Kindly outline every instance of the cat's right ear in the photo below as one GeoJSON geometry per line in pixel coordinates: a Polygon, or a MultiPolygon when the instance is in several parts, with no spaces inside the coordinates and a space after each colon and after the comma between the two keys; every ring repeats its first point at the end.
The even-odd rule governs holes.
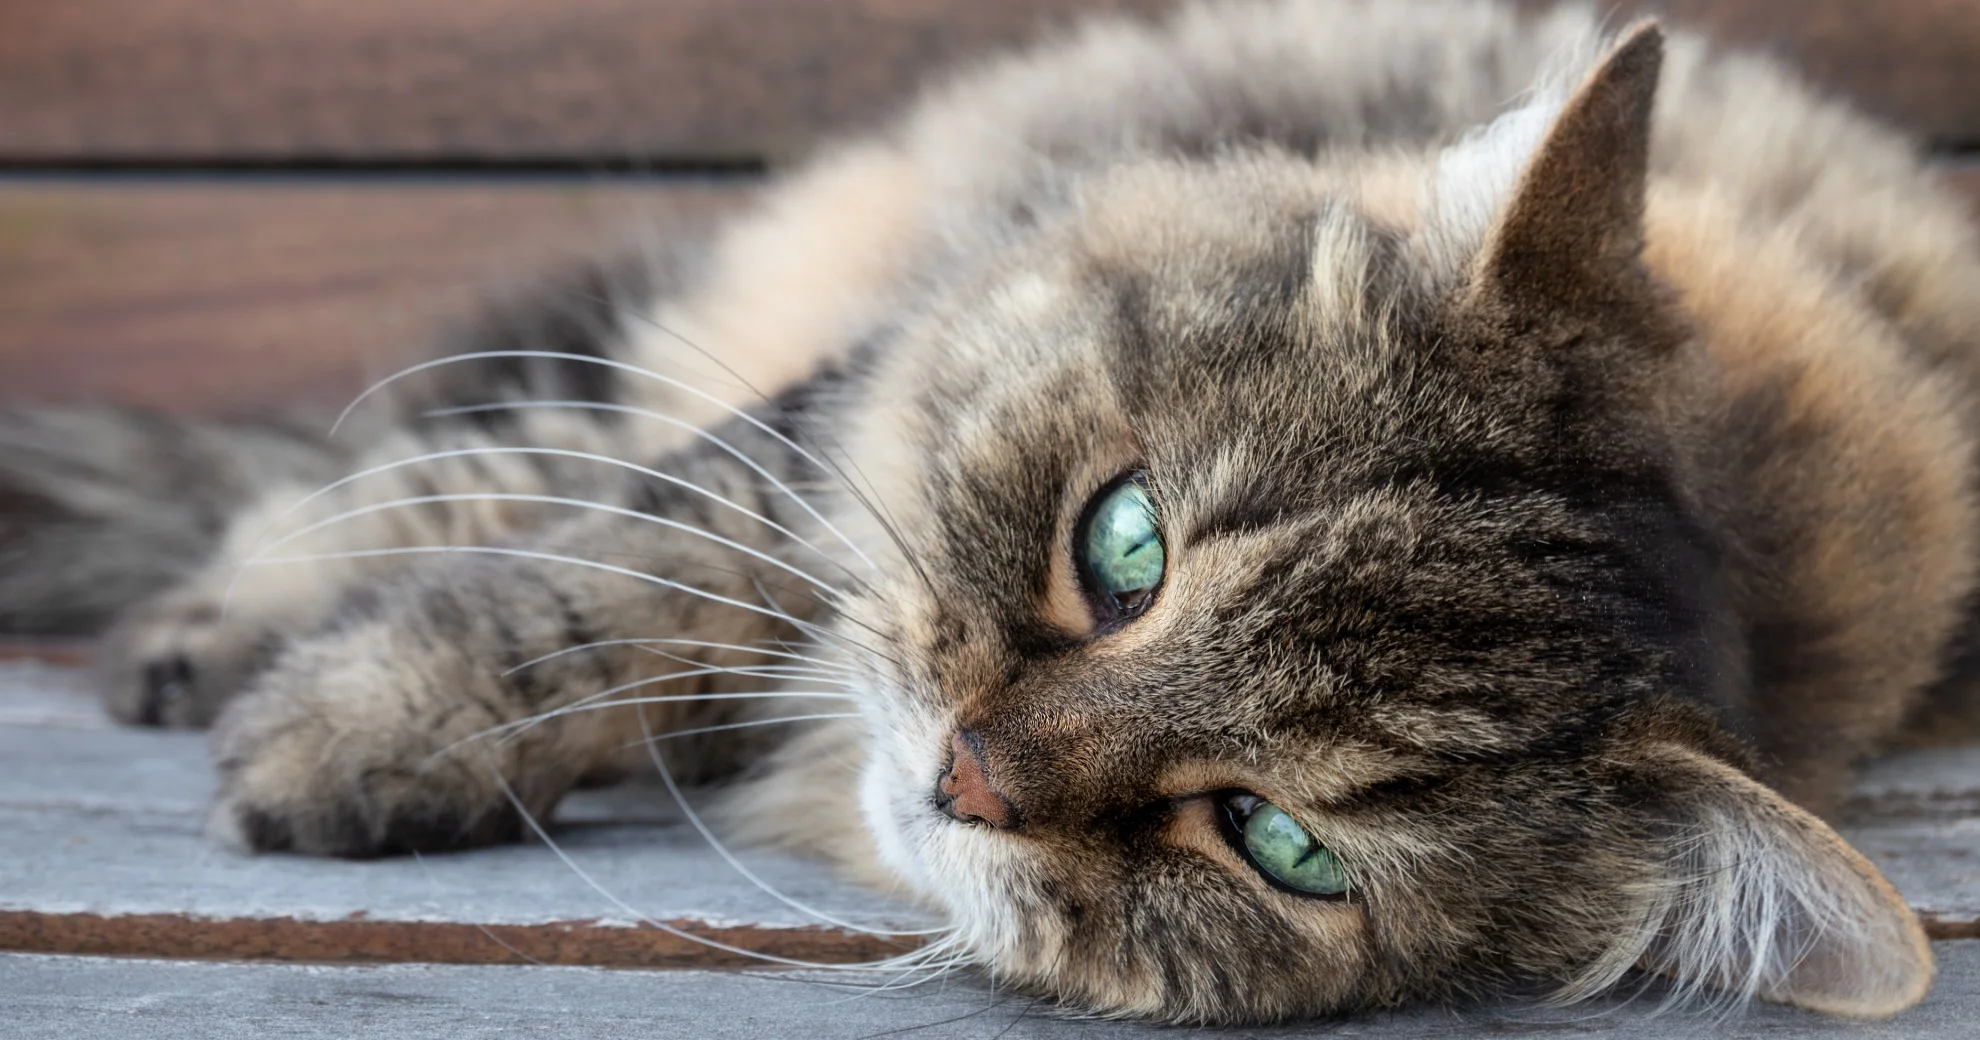
{"type": "Polygon", "coordinates": [[[1879,870],[1822,821],[1730,765],[1682,746],[1657,744],[1639,766],[1650,785],[1665,792],[1678,813],[1660,878],[1646,888],[1640,929],[1617,944],[1607,966],[1613,975],[1632,965],[1670,977],[1685,989],[1758,997],[1826,1013],[1861,1018],[1885,1018],[1919,1002],[1935,974],[1931,949],[1916,915],[1879,870]]]}
{"type": "Polygon", "coordinates": [[[1663,37],[1655,23],[1644,22],[1628,28],[1578,84],[1568,91],[1549,91],[1440,153],[1429,190],[1425,244],[1444,276],[1459,279],[1467,309],[1529,320],[1537,314],[1598,318],[1632,305],[1644,286],[1640,265],[1653,107],[1663,56],[1663,37]]]}

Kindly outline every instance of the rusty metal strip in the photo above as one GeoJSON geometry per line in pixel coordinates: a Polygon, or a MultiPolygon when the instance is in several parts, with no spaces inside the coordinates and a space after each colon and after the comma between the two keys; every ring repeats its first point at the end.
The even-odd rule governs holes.
{"type": "Polygon", "coordinates": [[[31,660],[59,666],[84,667],[93,663],[94,641],[16,638],[0,636],[0,661],[13,660],[31,660]]]}
{"type": "MultiPolygon", "coordinates": [[[[708,946],[649,926],[630,926],[591,921],[566,921],[527,925],[373,920],[358,916],[333,922],[292,918],[217,919],[175,914],[99,915],[0,910],[0,951],[193,959],[351,963],[408,962],[467,964],[541,964],[660,969],[765,967],[762,961],[708,946]]],[[[879,960],[914,950],[918,943],[820,927],[715,926],[702,921],[678,920],[665,923],[689,934],[740,949],[801,961],[841,964],[879,960]]]]}

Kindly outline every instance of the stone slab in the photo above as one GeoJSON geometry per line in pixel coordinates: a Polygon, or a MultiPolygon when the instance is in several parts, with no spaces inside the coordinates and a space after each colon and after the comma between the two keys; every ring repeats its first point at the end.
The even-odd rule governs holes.
{"type": "MultiPolygon", "coordinates": [[[[552,833],[562,854],[539,842],[444,855],[356,862],[283,855],[244,856],[202,838],[204,808],[214,786],[202,734],[102,727],[78,673],[33,662],[0,662],[0,948],[94,953],[502,962],[529,960],[645,966],[736,964],[740,958],[655,928],[654,921],[720,942],[784,956],[837,961],[886,956],[907,947],[831,926],[751,885],[671,810],[664,788],[636,786],[575,793],[559,811],[552,833]]],[[[791,856],[745,852],[738,855],[764,881],[792,901],[872,929],[915,929],[929,922],[912,908],[838,879],[826,866],[791,856]]]]}
{"type": "Polygon", "coordinates": [[[1427,1009],[1270,1029],[1183,1030],[1132,1023],[1069,1020],[1029,997],[997,991],[974,975],[889,991],[872,991],[887,980],[806,973],[644,972],[561,967],[432,965],[340,966],[221,964],[0,953],[0,1034],[14,1040],[201,1038],[429,1040],[433,1037],[564,1037],[851,1040],[891,1035],[918,1040],[1176,1040],[1187,1035],[1232,1040],[1303,1037],[1438,1040],[1472,1037],[1722,1038],[1736,1040],[1970,1040],[1980,1019],[1980,942],[1937,943],[1942,975],[1924,1004],[1885,1023],[1846,1022],[1763,1004],[1724,1020],[1697,1013],[1655,1014],[1655,999],[1602,1002],[1554,1011],[1498,1005],[1459,1012],[1427,1009]]]}
{"type": "Polygon", "coordinates": [[[1924,918],[1933,937],[1980,939],[1980,747],[1909,751],[1869,765],[1863,771],[1846,806],[1842,831],[1858,848],[1875,861],[1924,918]]]}

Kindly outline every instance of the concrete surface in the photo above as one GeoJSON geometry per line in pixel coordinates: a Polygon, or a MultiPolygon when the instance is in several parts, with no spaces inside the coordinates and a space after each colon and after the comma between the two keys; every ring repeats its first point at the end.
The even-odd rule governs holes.
{"type": "Polygon", "coordinates": [[[1654,1000],[1601,1003],[1554,1011],[1513,1008],[1425,1010],[1273,1029],[1200,1030],[1064,1020],[1026,996],[996,993],[977,977],[864,995],[841,978],[683,971],[645,972],[581,968],[436,965],[345,967],[226,964],[0,954],[0,1034],[12,1040],[73,1040],[90,1037],[148,1040],[165,1037],[426,1040],[436,1037],[562,1037],[851,1040],[883,1036],[985,1040],[1167,1040],[1192,1036],[1239,1038],[1321,1037],[1441,1040],[1469,1037],[1723,1038],[1733,1040],[1971,1040],[1980,1030],[1980,941],[1937,943],[1943,977],[1926,1003],[1886,1023],[1848,1023],[1776,1006],[1756,1006],[1729,1021],[1680,1012],[1656,1018],[1654,1000]]]}
{"type": "MultiPolygon", "coordinates": [[[[82,681],[73,670],[0,662],[0,910],[114,914],[164,913],[343,920],[359,913],[372,919],[527,924],[603,918],[628,922],[628,913],[590,887],[543,844],[522,845],[435,856],[351,862],[286,855],[244,856],[213,845],[200,836],[205,807],[214,785],[202,733],[130,730],[98,724],[95,702],[81,696],[82,681]]],[[[560,808],[554,833],[565,852],[614,896],[649,917],[796,928],[817,922],[746,883],[672,810],[664,788],[634,786],[576,793],[560,808]]],[[[750,853],[742,858],[760,877],[792,898],[862,924],[911,928],[927,921],[911,908],[836,878],[827,867],[790,856],[750,853]]]]}

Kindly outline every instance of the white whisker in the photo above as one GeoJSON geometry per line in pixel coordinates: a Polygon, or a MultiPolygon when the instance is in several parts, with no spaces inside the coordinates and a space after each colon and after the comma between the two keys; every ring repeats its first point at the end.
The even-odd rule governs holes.
{"type": "Polygon", "coordinates": [[[754,951],[695,934],[655,919],[631,906],[602,886],[571,857],[548,833],[515,793],[499,769],[494,769],[495,779],[504,795],[532,833],[590,888],[620,911],[640,923],[687,941],[737,955],[784,966],[829,971],[867,972],[891,967],[898,958],[889,958],[878,961],[847,963],[812,962],[754,951]]]}
{"type": "Polygon", "coordinates": [[[572,449],[524,446],[486,446],[435,451],[372,466],[329,483],[290,505],[279,516],[286,517],[319,498],[353,482],[404,467],[452,458],[509,455],[524,455],[571,458],[609,465],[668,483],[709,499],[771,529],[828,560],[834,559],[816,545],[783,525],[720,494],[680,477],[611,456],[572,449]]]}
{"type": "Polygon", "coordinates": [[[564,555],[510,547],[450,545],[426,545],[256,558],[250,562],[256,566],[314,562],[330,560],[455,553],[507,556],[573,565],[628,577],[785,622],[804,630],[813,631],[846,641],[850,645],[871,653],[877,652],[829,629],[809,623],[780,611],[735,599],[669,579],[622,567],[564,555]]]}
{"type": "Polygon", "coordinates": [[[669,695],[603,700],[592,698],[523,720],[504,724],[478,735],[485,736],[500,732],[505,733],[504,742],[512,742],[519,734],[506,731],[525,729],[555,718],[592,711],[636,705],[737,700],[772,700],[787,696],[809,699],[859,700],[856,696],[837,692],[794,690],[669,695]]]}
{"type": "MultiPolygon", "coordinates": [[[[842,633],[812,623],[789,618],[792,624],[802,631],[826,635],[848,646],[861,650],[878,658],[900,665],[898,660],[842,633]]],[[[889,638],[886,634],[861,621],[845,608],[845,604],[833,604],[837,616],[859,626],[884,640],[889,638]]],[[[750,579],[763,603],[771,609],[778,609],[780,605],[762,580],[750,575],[750,579]]]]}
{"type": "Polygon", "coordinates": [[[838,692],[793,690],[724,692],[662,695],[641,698],[607,699],[617,694],[641,687],[712,673],[700,671],[671,674],[639,680],[588,696],[571,704],[524,718],[496,725],[459,739],[429,755],[429,761],[468,743],[500,735],[503,743],[513,742],[522,732],[555,718],[597,710],[643,704],[779,699],[786,696],[810,699],[830,699],[859,700],[856,696],[838,692]]]}
{"type": "MultiPolygon", "coordinates": [[[[864,490],[834,462],[828,464],[814,457],[812,463],[844,485],[848,495],[871,515],[898,549],[924,586],[933,591],[933,583],[900,532],[890,513],[885,510],[870,480],[848,455],[846,462],[866,485],[864,490]]],[[[634,309],[632,315],[710,361],[734,379],[767,407],[774,408],[781,414],[801,420],[805,417],[803,412],[794,413],[781,407],[760,389],[714,354],[643,310],[634,309]]],[[[822,439],[836,443],[827,432],[822,439]]],[[[821,436],[821,432],[814,427],[813,436],[821,436]]],[[[844,449],[840,446],[840,455],[846,455],[844,449]]]]}
{"type": "MultiPolygon", "coordinates": [[[[651,735],[647,740],[661,740],[777,724],[819,720],[852,719],[862,717],[858,712],[808,714],[752,720],[678,730],[670,730],[651,735]]],[[[622,745],[622,750],[642,745],[643,741],[633,741],[622,745]]],[[[638,704],[644,701],[613,702],[615,706],[619,704],[638,704]]]]}
{"type": "Polygon", "coordinates": [[[557,657],[590,649],[617,646],[643,646],[649,644],[680,645],[714,649],[722,649],[808,662],[820,669],[850,674],[852,669],[822,659],[800,654],[737,644],[691,639],[646,637],[603,640],[579,644],[554,651],[521,663],[501,673],[504,677],[557,657]]]}
{"type": "MultiPolygon", "coordinates": [[[[760,420],[716,397],[685,382],[615,359],[557,351],[516,350],[469,352],[431,360],[407,367],[374,383],[350,402],[339,415],[329,432],[333,438],[354,409],[374,394],[397,381],[426,370],[476,360],[530,357],[595,364],[654,380],[702,399],[749,424],[781,443],[813,465],[826,472],[835,472],[810,452],[760,420]]],[[[815,517],[869,567],[877,571],[878,567],[857,545],[821,517],[815,517]]],[[[798,503],[809,511],[809,507],[800,497],[798,503]]]]}
{"type": "MultiPolygon", "coordinates": [[[[833,524],[805,498],[747,454],[726,440],[699,425],[650,409],[612,403],[583,401],[515,401],[435,409],[424,413],[424,417],[435,418],[489,411],[516,410],[534,408],[554,408],[591,410],[633,415],[665,423],[687,431],[735,458],[788,497],[823,527],[851,549],[870,567],[875,566],[842,531],[833,524]]],[[[786,440],[786,444],[795,449],[795,445],[786,440]]]]}
{"type": "Polygon", "coordinates": [[[346,511],[311,524],[290,533],[257,551],[247,562],[252,562],[290,542],[346,520],[387,510],[433,503],[475,501],[512,501],[566,506],[630,518],[684,532],[716,543],[745,554],[781,569],[837,597],[843,595],[840,590],[803,570],[758,550],[697,527],[657,515],[580,499],[557,496],[517,493],[447,493],[402,498],[346,511]]]}
{"type": "Polygon", "coordinates": [[[753,665],[731,666],[714,665],[691,658],[650,647],[641,646],[636,648],[646,653],[677,663],[707,668],[719,673],[761,678],[786,679],[799,679],[830,684],[856,690],[865,688],[863,684],[832,676],[802,665],[753,665]]]}
{"type": "Polygon", "coordinates": [[[891,931],[864,927],[823,912],[783,894],[746,867],[709,829],[684,796],[661,755],[643,707],[637,713],[650,757],[665,785],[688,821],[720,857],[742,876],[763,891],[786,905],[827,923],[867,934],[893,936],[917,936],[947,932],[946,928],[927,929],[912,931],[891,931]]]}

